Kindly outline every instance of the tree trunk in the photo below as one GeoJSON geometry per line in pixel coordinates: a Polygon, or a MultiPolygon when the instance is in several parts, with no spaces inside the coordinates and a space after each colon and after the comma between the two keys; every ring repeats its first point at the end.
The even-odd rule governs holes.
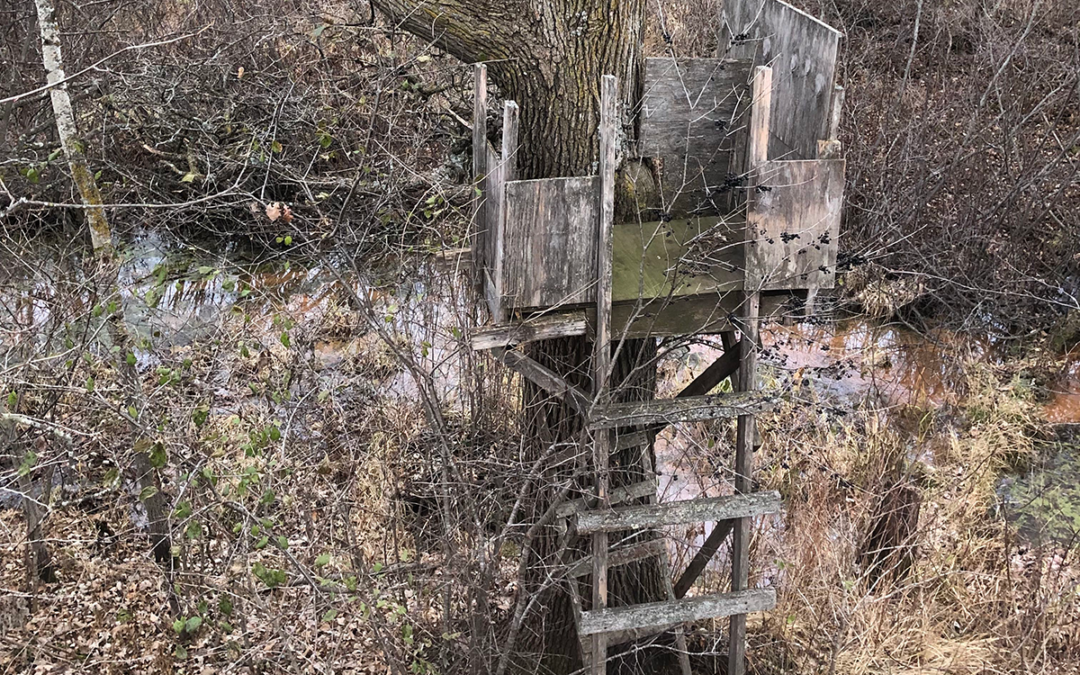
{"type": "MultiPolygon", "coordinates": [[[[631,111],[640,97],[645,0],[593,0],[374,0],[375,4],[407,30],[434,43],[466,62],[487,61],[489,76],[505,98],[515,100],[521,108],[517,169],[520,180],[597,174],[600,85],[603,74],[617,75],[626,109],[631,111]]],[[[564,588],[552,586],[530,618],[531,628],[520,641],[521,665],[530,672],[537,670],[536,656],[540,654],[539,672],[569,673],[582,665],[569,599],[564,588]]],[[[583,421],[565,404],[526,382],[524,397],[528,418],[526,434],[533,441],[535,458],[556,444],[578,444],[583,421]]],[[[615,400],[652,399],[655,389],[655,339],[629,341],[620,348],[612,384],[615,400]],[[634,386],[620,388],[620,382],[630,376],[634,386]]],[[[609,579],[610,604],[614,606],[663,599],[665,587],[658,560],[612,569],[609,579]]],[[[530,356],[588,391],[591,387],[589,359],[591,349],[584,338],[564,338],[532,345],[530,356]]],[[[534,591],[543,582],[558,553],[553,529],[535,545],[531,578],[524,580],[522,592],[534,591]]],[[[630,449],[613,457],[611,487],[643,479],[640,449],[630,449]]],[[[591,467],[579,467],[582,492],[591,493],[591,467]]],[[[537,504],[535,514],[543,513],[550,493],[537,504]]],[[[642,673],[641,664],[626,664],[624,669],[642,673]]]]}
{"type": "Polygon", "coordinates": [[[52,86],[50,93],[59,138],[73,178],[84,205],[94,250],[98,251],[112,248],[111,232],[102,205],[102,199],[94,176],[87,164],[82,143],[79,139],[75,118],[65,78],[62,60],[60,34],[55,18],[55,7],[52,0],[36,0],[39,29],[42,42],[42,56],[48,84],[52,86]]]}
{"type": "MultiPolygon", "coordinates": [[[[114,245],[95,177],[87,165],[84,147],[79,137],[74,111],[67,87],[61,52],[61,34],[55,18],[54,0],[35,0],[42,47],[42,56],[50,91],[52,107],[60,141],[73,178],[83,203],[97,264],[101,266],[100,278],[108,280],[107,299],[116,298],[119,309],[106,317],[106,327],[117,358],[116,366],[121,377],[125,398],[122,408],[126,410],[135,409],[136,415],[143,414],[148,410],[137,371],[133,364],[133,342],[124,320],[119,280],[119,262],[114,255],[114,245]]],[[[172,559],[167,499],[157,486],[156,473],[147,452],[133,451],[130,473],[138,495],[149,495],[143,502],[147,512],[153,553],[158,562],[171,567],[172,559]]],[[[133,431],[133,446],[141,435],[137,419],[128,419],[133,431]]]]}

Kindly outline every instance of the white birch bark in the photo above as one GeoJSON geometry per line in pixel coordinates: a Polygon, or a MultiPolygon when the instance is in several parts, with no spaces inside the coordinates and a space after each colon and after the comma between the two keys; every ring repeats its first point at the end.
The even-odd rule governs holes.
{"type": "Polygon", "coordinates": [[[50,96],[60,141],[74,181],[84,204],[94,252],[102,253],[112,250],[111,231],[102,204],[102,198],[93,174],[88,167],[83,147],[79,138],[74,114],[65,78],[62,60],[60,34],[55,18],[55,6],[52,0],[35,0],[38,17],[39,30],[42,43],[43,64],[46,71],[48,84],[52,86],[50,96]]]}

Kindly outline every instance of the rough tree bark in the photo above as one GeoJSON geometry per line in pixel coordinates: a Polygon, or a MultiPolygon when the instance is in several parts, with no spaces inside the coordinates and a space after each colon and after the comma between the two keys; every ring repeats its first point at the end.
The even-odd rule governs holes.
{"type": "MultiPolygon", "coordinates": [[[[589,175],[597,172],[601,76],[611,73],[619,78],[621,95],[630,110],[640,97],[645,0],[374,0],[374,4],[404,29],[436,45],[467,63],[487,61],[488,74],[505,98],[516,100],[521,109],[517,169],[519,179],[589,175]]],[[[569,601],[564,589],[554,589],[531,618],[532,628],[516,647],[530,656],[521,663],[531,672],[537,670],[536,655],[541,654],[539,672],[568,673],[582,666],[569,601]]],[[[557,444],[572,444],[578,441],[582,422],[570,408],[527,383],[524,397],[529,415],[528,433],[538,454],[557,444]]],[[[612,386],[629,377],[631,385],[616,394],[615,401],[654,397],[656,341],[638,340],[625,343],[618,352],[612,386]]],[[[663,573],[655,559],[613,569],[608,580],[612,606],[664,599],[663,573]]],[[[583,338],[562,338],[533,345],[532,357],[587,390],[590,386],[588,359],[591,350],[583,338]]],[[[612,458],[612,487],[642,480],[641,450],[629,449],[612,458]]],[[[541,540],[534,550],[536,578],[525,582],[539,583],[556,550],[554,535],[541,540]]],[[[623,669],[642,673],[642,664],[622,659],[623,669]]],[[[590,490],[588,469],[584,467],[583,491],[590,490]]],[[[539,514],[546,505],[537,504],[539,514]]]]}

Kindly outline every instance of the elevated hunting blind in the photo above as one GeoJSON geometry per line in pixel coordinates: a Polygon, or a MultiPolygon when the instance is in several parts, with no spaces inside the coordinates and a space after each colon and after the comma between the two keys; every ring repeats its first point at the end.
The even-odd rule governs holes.
{"type": "Polygon", "coordinates": [[[649,58],[645,63],[642,100],[636,110],[617,110],[617,82],[609,75],[602,83],[599,172],[594,176],[517,180],[515,168],[519,109],[513,100],[504,103],[501,149],[487,141],[486,69],[476,66],[473,153],[481,197],[473,246],[474,265],[493,324],[473,334],[473,348],[485,349],[547,391],[566,399],[585,419],[593,450],[594,493],[559,507],[564,537],[589,536],[591,556],[568,564],[566,573],[583,654],[593,673],[603,673],[607,647],[673,629],[684,675],[690,672],[682,623],[731,615],[729,673],[744,673],[745,614],[774,606],[774,590],[747,586],[750,517],[780,511],[779,495],[750,491],[755,413],[770,408],[773,398],[756,391],[755,368],[759,322],[787,311],[807,311],[818,289],[833,287],[844,184],[844,165],[836,135],[844,91],[834,85],[839,32],[780,0],[726,0],[719,58],[649,58]],[[729,417],[739,419],[732,496],[658,504],[649,443],[666,424],[729,417]],[[607,380],[612,345],[625,338],[722,333],[726,353],[673,400],[613,404],[607,380]],[[668,566],[667,547],[656,536],[656,527],[703,521],[717,523],[699,552],[677,581],[667,577],[668,601],[623,607],[607,607],[607,568],[655,556],[668,566]],[[513,347],[526,342],[587,333],[594,339],[593,390],[580,390],[513,347]],[[731,593],[691,596],[686,594],[728,534],[733,532],[731,593]],[[610,453],[641,447],[646,480],[609,489],[607,464],[610,453]],[[626,186],[637,202],[615,223],[615,185],[632,177],[642,184],[626,186]],[[619,151],[649,171],[616,173],[615,158],[619,151]],[[737,392],[709,394],[721,381],[737,374],[737,392]],[[609,551],[607,532],[634,532],[609,551]],[[592,576],[589,609],[577,585],[592,576]],[[623,137],[637,138],[626,147],[617,147],[623,137]]]}

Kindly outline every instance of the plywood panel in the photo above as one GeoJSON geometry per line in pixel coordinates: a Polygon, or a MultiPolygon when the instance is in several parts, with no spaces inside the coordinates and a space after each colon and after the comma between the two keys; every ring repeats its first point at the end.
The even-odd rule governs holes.
{"type": "Polygon", "coordinates": [[[664,209],[675,218],[691,214],[716,215],[727,212],[733,184],[728,179],[734,140],[741,125],[740,118],[745,102],[751,62],[726,59],[650,58],[646,60],[644,89],[640,112],[639,151],[641,156],[662,159],[661,192],[664,209]]]}
{"type": "Polygon", "coordinates": [[[771,161],[759,169],[758,188],[752,197],[747,216],[748,239],[746,287],[762,290],[829,288],[834,287],[837,247],[844,183],[844,159],[835,160],[771,161]]]}
{"type": "Polygon", "coordinates": [[[715,217],[682,219],[663,222],[631,223],[616,225],[614,229],[613,264],[613,302],[633,301],[640,297],[650,299],[722,292],[742,288],[744,254],[742,241],[744,225],[742,221],[731,223],[715,217]]]}
{"type": "Polygon", "coordinates": [[[501,274],[504,298],[507,305],[519,308],[544,307],[595,302],[599,192],[599,178],[595,177],[561,178],[506,182],[504,190],[503,263],[501,274]]]}
{"type": "Polygon", "coordinates": [[[772,66],[774,73],[769,158],[774,159],[812,159],[816,157],[818,140],[829,139],[829,126],[838,46],[841,33],[823,22],[779,0],[727,0],[724,4],[723,31],[727,42],[726,55],[735,58],[753,58],[757,64],[772,66]]]}

